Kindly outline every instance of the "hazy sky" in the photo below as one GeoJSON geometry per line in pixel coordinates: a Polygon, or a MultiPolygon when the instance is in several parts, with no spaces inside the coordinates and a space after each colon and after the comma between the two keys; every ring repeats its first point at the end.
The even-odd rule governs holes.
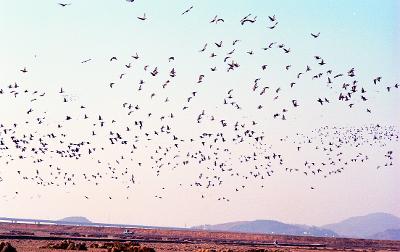
{"type": "Polygon", "coordinates": [[[81,215],[99,222],[173,226],[188,226],[241,220],[274,219],[287,222],[319,225],[373,212],[387,212],[400,216],[399,161],[399,89],[394,87],[400,80],[400,1],[228,1],[143,1],[106,0],[66,1],[72,4],[62,8],[57,1],[0,0],[0,93],[0,138],[3,142],[0,151],[0,216],[59,219],[66,216],[81,215]],[[88,155],[88,146],[82,147],[82,158],[61,158],[55,150],[68,150],[68,143],[77,143],[87,141],[94,152],[88,155]],[[349,83],[349,90],[356,79],[357,91],[349,102],[338,101],[344,83],[349,83]],[[360,137],[354,142],[344,143],[329,154],[330,143],[353,137],[358,128],[360,137]],[[23,153],[11,136],[21,139],[34,135],[23,153]],[[240,143],[232,140],[239,134],[243,138],[245,129],[253,130],[255,135],[240,143]],[[117,131],[129,144],[111,144],[109,138],[115,136],[117,131]],[[33,154],[32,149],[40,145],[39,137],[47,143],[45,153],[33,154]],[[241,25],[239,20],[251,13],[256,22],[241,25]],[[241,66],[228,72],[228,63],[236,62],[241,66]],[[274,15],[278,23],[274,29],[269,29],[274,23],[267,18],[274,15]],[[216,24],[209,22],[216,16],[225,20],[216,24]],[[282,163],[272,157],[274,153],[282,155],[282,163]],[[355,68],[355,78],[346,74],[351,68],[355,68]],[[327,64],[321,66],[315,56],[320,56],[327,64]],[[143,130],[136,127],[134,122],[143,121],[143,130]],[[318,98],[329,99],[322,106],[317,102],[318,98]],[[155,77],[150,74],[156,66],[159,73],[155,77]],[[160,132],[169,125],[171,134],[160,132]],[[202,133],[212,133],[212,138],[202,137],[202,133]],[[254,141],[255,136],[265,136],[261,141],[254,141]],[[374,141],[373,137],[380,134],[384,138],[374,141]],[[372,81],[379,76],[383,79],[376,84],[372,81]],[[267,87],[265,95],[259,95],[263,87],[267,87]],[[173,67],[177,77],[169,76],[173,67]],[[291,100],[297,100],[299,106],[295,108],[291,100]],[[145,12],[147,20],[138,20],[145,12]],[[198,84],[199,75],[204,75],[202,82],[198,84]],[[234,131],[236,121],[241,129],[234,131]],[[187,14],[180,14],[193,5],[187,14]],[[305,163],[315,163],[309,169],[305,163]],[[7,87],[18,83],[19,88],[7,87]],[[330,127],[318,132],[323,125],[330,127]],[[198,52],[207,44],[205,52],[198,52]],[[317,39],[310,35],[320,33],[317,39]],[[65,121],[67,114],[73,120],[65,121]],[[363,102],[361,94],[369,100],[363,102]],[[258,87],[253,90],[256,78],[258,87]],[[321,73],[321,78],[311,78],[321,73]],[[139,59],[132,58],[137,52],[139,59]]]}

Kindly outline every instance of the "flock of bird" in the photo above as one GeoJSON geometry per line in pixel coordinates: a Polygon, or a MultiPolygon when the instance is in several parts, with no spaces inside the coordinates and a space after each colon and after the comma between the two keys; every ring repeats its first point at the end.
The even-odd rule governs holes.
{"type": "MultiPolygon", "coordinates": [[[[397,83],[385,83],[383,77],[377,76],[371,79],[371,83],[362,85],[354,67],[344,72],[337,71],[323,56],[313,55],[313,60],[303,66],[284,65],[281,69],[282,73],[293,78],[290,82],[277,85],[267,84],[257,75],[239,91],[236,87],[229,87],[222,96],[217,110],[207,109],[195,110],[192,106],[193,101],[205,102],[208,94],[202,87],[213,84],[206,81],[209,75],[218,73],[223,77],[241,69],[240,59],[245,55],[250,57],[255,54],[274,50],[286,55],[292,53],[292,48],[282,43],[271,41],[263,48],[242,51],[236,46],[240,43],[246,43],[244,39],[216,41],[207,41],[199,48],[194,49],[200,57],[211,59],[209,68],[202,73],[193,75],[193,90],[179,104],[168,111],[164,108],[172,100],[180,100],[167,90],[178,83],[177,78],[181,70],[175,63],[175,56],[171,56],[158,64],[145,62],[145,55],[135,54],[130,56],[131,62],[121,62],[119,55],[107,58],[108,64],[120,64],[120,74],[116,78],[105,82],[111,96],[120,87],[132,68],[139,69],[147,77],[138,79],[132,88],[140,98],[130,101],[121,101],[120,107],[114,109],[125,116],[113,118],[92,108],[86,104],[80,104],[69,97],[68,88],[60,87],[57,93],[27,88],[23,84],[17,82],[0,87],[0,99],[10,102],[21,101],[29,106],[22,111],[24,120],[12,123],[0,122],[0,159],[2,170],[13,163],[25,164],[14,171],[20,179],[44,187],[73,187],[83,183],[101,187],[107,180],[122,184],[127,190],[133,190],[138,181],[137,170],[150,168],[155,177],[170,176],[176,170],[190,169],[195,176],[183,177],[179,187],[198,189],[200,198],[207,198],[207,191],[229,185],[232,194],[215,196],[218,201],[230,201],[236,191],[246,190],[249,184],[259,183],[262,188],[269,178],[278,174],[298,174],[302,176],[318,176],[322,179],[346,173],[346,169],[355,164],[367,164],[372,159],[383,161],[376,169],[393,166],[394,154],[390,144],[399,141],[399,130],[394,126],[381,125],[374,123],[358,127],[325,126],[311,131],[281,138],[280,142],[288,148],[290,154],[277,151],[269,141],[271,137],[262,127],[271,120],[288,120],[291,114],[306,113],[302,108],[305,100],[312,99],[312,103],[324,107],[334,103],[342,105],[341,109],[351,112],[356,107],[362,107],[367,114],[374,111],[369,102],[370,85],[381,91],[380,96],[389,95],[400,87],[397,83]],[[310,97],[294,97],[288,90],[300,89],[303,80],[323,84],[327,91],[315,99],[310,97]],[[37,102],[46,101],[47,97],[56,97],[59,102],[51,107],[64,107],[68,113],[57,119],[49,117],[48,112],[34,106],[37,102]],[[316,160],[305,159],[304,163],[294,166],[288,162],[289,156],[305,151],[315,153],[316,160]],[[267,117],[250,118],[224,116],[224,111],[235,113],[245,110],[261,111],[267,117]],[[380,148],[385,151],[382,157],[373,157],[366,151],[361,151],[363,146],[372,149],[380,148]],[[260,104],[251,108],[245,99],[241,99],[242,90],[247,90],[247,94],[260,104]],[[272,111],[265,109],[270,103],[279,103],[279,109],[272,111]],[[178,124],[183,124],[185,129],[196,129],[189,136],[178,124]],[[154,83],[155,76],[163,79],[162,83],[154,83]],[[90,168],[85,169],[86,162],[92,164],[90,168]],[[65,165],[64,160],[70,161],[73,165],[65,165]],[[234,185],[225,181],[236,181],[234,185]],[[79,166],[78,170],[70,167],[79,166]]],[[[249,13],[237,22],[241,26],[251,25],[262,19],[249,13]]],[[[267,17],[267,30],[279,29],[279,18],[272,15],[267,17]]],[[[210,25],[217,25],[225,22],[224,18],[216,15],[209,20],[210,25]]],[[[316,40],[324,34],[310,31],[309,40],[316,40]]],[[[269,63],[253,67],[259,69],[261,73],[270,69],[269,63]]],[[[196,8],[191,6],[180,13],[187,16],[196,8]]],[[[28,66],[18,70],[23,75],[31,74],[28,66]]],[[[76,64],[91,64],[95,59],[89,58],[76,64]]],[[[159,200],[167,195],[160,192],[153,196],[159,200]]],[[[145,12],[138,20],[149,22],[145,12]]],[[[82,199],[90,200],[93,196],[83,193],[82,199]]],[[[0,174],[0,183],[7,183],[7,179],[0,174]]],[[[58,3],[62,7],[69,7],[71,3],[58,3]]],[[[106,197],[112,200],[115,195],[111,192],[106,197]]],[[[162,191],[169,185],[160,185],[162,191]]]]}

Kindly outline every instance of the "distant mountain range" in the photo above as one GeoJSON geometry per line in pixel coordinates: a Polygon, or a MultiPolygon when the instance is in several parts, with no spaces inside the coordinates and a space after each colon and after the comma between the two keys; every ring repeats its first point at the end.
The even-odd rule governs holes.
{"type": "Polygon", "coordinates": [[[68,217],[58,220],[59,221],[67,222],[78,223],[83,223],[81,224],[89,223],[93,223],[90,220],[85,217],[77,216],[70,216],[72,217],[68,217]]]}
{"type": "Polygon", "coordinates": [[[376,234],[368,238],[371,238],[369,239],[387,240],[400,240],[400,229],[389,229],[382,232],[376,234]]]}
{"type": "Polygon", "coordinates": [[[306,236],[333,237],[339,236],[337,234],[330,230],[320,228],[312,226],[300,225],[287,224],[282,222],[271,220],[257,220],[253,221],[243,221],[226,223],[222,224],[212,225],[208,225],[193,227],[193,229],[198,229],[218,231],[245,232],[243,233],[256,233],[279,234],[289,235],[306,236]]]}
{"type": "MultiPolygon", "coordinates": [[[[338,237],[361,238],[371,239],[392,240],[400,240],[400,218],[391,214],[383,213],[373,213],[363,216],[351,217],[340,222],[321,226],[321,227],[305,225],[289,224],[273,220],[239,221],[213,225],[205,225],[192,227],[191,229],[197,229],[213,231],[224,231],[250,233],[279,234],[286,235],[307,236],[330,237],[338,237]]],[[[77,216],[63,218],[59,221],[83,224],[93,223],[85,217],[77,216]]]]}
{"type": "Polygon", "coordinates": [[[205,225],[192,227],[192,229],[198,229],[214,231],[224,231],[237,232],[256,233],[294,235],[310,236],[329,237],[339,237],[360,238],[377,239],[400,240],[400,218],[390,214],[384,213],[374,213],[363,216],[352,217],[337,223],[325,225],[321,227],[292,224],[287,224],[282,222],[271,220],[239,221],[213,225],[205,225]]]}
{"type": "Polygon", "coordinates": [[[400,229],[400,218],[390,214],[384,213],[375,213],[362,216],[352,217],[337,223],[321,226],[324,228],[329,229],[339,234],[340,236],[347,237],[365,238],[372,237],[376,234],[385,231],[389,229],[400,229]]]}

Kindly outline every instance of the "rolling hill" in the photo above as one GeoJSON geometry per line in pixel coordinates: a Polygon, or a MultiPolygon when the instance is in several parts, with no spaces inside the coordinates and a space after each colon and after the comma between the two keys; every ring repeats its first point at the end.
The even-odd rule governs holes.
{"type": "Polygon", "coordinates": [[[85,217],[77,216],[72,216],[70,217],[66,217],[62,219],[58,220],[61,221],[65,222],[80,223],[93,223],[90,220],[85,217]]]}
{"type": "Polygon", "coordinates": [[[389,229],[382,232],[376,234],[369,237],[370,239],[385,240],[400,240],[400,229],[389,229]]]}
{"type": "Polygon", "coordinates": [[[372,236],[378,233],[384,232],[389,229],[400,229],[400,218],[390,214],[384,213],[374,213],[363,216],[353,217],[349,218],[337,223],[322,226],[322,228],[329,229],[333,231],[341,236],[346,237],[363,238],[367,238],[372,236]]]}
{"type": "Polygon", "coordinates": [[[254,221],[246,221],[232,222],[220,224],[212,225],[207,225],[192,227],[192,229],[198,229],[214,231],[226,231],[237,232],[254,233],[277,234],[291,235],[308,236],[330,237],[334,237],[339,236],[330,230],[320,228],[313,226],[300,225],[288,224],[282,222],[271,220],[256,220],[254,221]]]}

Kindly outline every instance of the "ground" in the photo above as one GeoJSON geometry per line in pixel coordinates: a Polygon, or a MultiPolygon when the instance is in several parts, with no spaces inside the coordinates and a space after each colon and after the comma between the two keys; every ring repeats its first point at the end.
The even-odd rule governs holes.
{"type": "Polygon", "coordinates": [[[133,240],[138,242],[142,245],[153,248],[157,251],[201,251],[201,249],[208,249],[240,251],[248,251],[252,249],[265,249],[265,251],[400,251],[400,241],[384,241],[360,239],[332,238],[255,234],[227,232],[212,232],[199,230],[197,231],[178,229],[142,229],[138,228],[132,229],[133,235],[129,237],[123,235],[124,229],[120,228],[74,226],[20,224],[0,223],[0,241],[10,242],[19,252],[44,251],[65,251],[42,248],[51,243],[58,243],[64,240],[72,240],[75,242],[85,242],[90,251],[107,251],[107,249],[100,249],[90,248],[90,245],[113,241],[133,240]],[[277,241],[277,245],[273,243],[277,241]]]}

